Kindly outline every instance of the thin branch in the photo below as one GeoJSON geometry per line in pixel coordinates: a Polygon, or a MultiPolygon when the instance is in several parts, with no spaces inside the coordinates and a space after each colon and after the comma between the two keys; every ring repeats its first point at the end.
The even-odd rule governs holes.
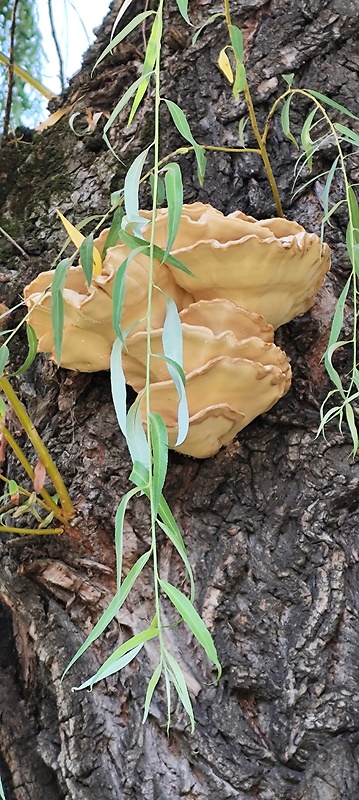
{"type": "Polygon", "coordinates": [[[65,86],[64,72],[62,55],[57,37],[53,16],[52,0],[48,0],[48,8],[49,16],[51,31],[57,53],[59,64],[59,77],[61,85],[61,89],[63,90],[65,86]]]}
{"type": "Polygon", "coordinates": [[[16,247],[24,258],[29,259],[30,257],[18,243],[12,238],[10,234],[8,234],[1,226],[0,229],[0,234],[1,234],[15,247],[16,247]]]}
{"type": "Polygon", "coordinates": [[[10,39],[9,59],[8,66],[7,94],[4,114],[3,137],[7,138],[9,130],[12,101],[14,81],[14,56],[15,42],[16,20],[16,13],[19,0],[14,0],[14,3],[11,16],[10,39]]]}

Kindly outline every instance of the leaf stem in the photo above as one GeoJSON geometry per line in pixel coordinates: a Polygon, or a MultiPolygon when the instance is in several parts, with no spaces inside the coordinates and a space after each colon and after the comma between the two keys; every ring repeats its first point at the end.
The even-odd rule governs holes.
{"type": "MultiPolygon", "coordinates": [[[[45,468],[52,481],[58,495],[61,504],[62,514],[47,492],[43,489],[40,493],[43,497],[45,492],[47,496],[46,501],[50,506],[57,518],[61,519],[64,523],[74,517],[75,510],[61,476],[47,449],[35,428],[23,405],[12,388],[8,380],[4,376],[0,380],[0,386],[10,403],[14,411],[22,425],[30,441],[34,447],[44,465],[45,468]]],[[[26,471],[30,474],[28,467],[25,467],[25,460],[33,473],[32,468],[23,453],[21,449],[11,437],[12,440],[18,450],[17,454],[26,471]],[[20,459],[20,452],[22,456],[20,459]]],[[[7,431],[7,435],[4,428],[4,437],[11,436],[7,431]]]]}

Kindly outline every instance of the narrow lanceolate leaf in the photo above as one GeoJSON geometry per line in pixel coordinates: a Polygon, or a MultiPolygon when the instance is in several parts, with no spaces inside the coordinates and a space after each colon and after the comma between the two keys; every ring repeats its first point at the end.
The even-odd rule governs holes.
{"type": "Polygon", "coordinates": [[[176,0],[178,9],[179,9],[181,15],[188,25],[192,25],[189,19],[188,14],[188,0],[176,0]]]}
{"type": "Polygon", "coordinates": [[[132,637],[122,645],[115,650],[112,654],[97,671],[92,677],[78,687],[78,689],[92,688],[94,684],[103,679],[120,670],[130,662],[138,653],[145,642],[158,636],[159,632],[157,628],[150,628],[132,637]]]}
{"type": "Polygon", "coordinates": [[[303,124],[301,132],[301,139],[302,145],[306,155],[306,162],[310,170],[312,166],[313,147],[314,143],[312,139],[310,134],[315,115],[317,112],[316,106],[309,114],[303,124]]]}
{"type": "Polygon", "coordinates": [[[242,31],[238,27],[231,24],[229,28],[231,42],[236,58],[239,62],[243,62],[243,55],[244,51],[242,31]]]}
{"type": "Polygon", "coordinates": [[[181,535],[177,526],[168,527],[165,523],[158,519],[157,522],[160,528],[162,529],[176,549],[180,556],[185,566],[191,585],[191,594],[190,599],[193,604],[195,590],[193,574],[192,570],[181,535]]]}
{"type": "Polygon", "coordinates": [[[36,334],[34,330],[29,323],[26,323],[26,331],[28,343],[28,352],[27,356],[21,367],[12,375],[17,376],[24,374],[34,361],[37,351],[37,338],[36,334]]]}
{"type": "Polygon", "coordinates": [[[351,454],[353,458],[356,456],[359,446],[359,442],[358,431],[352,406],[349,402],[345,404],[345,411],[347,423],[349,428],[352,439],[353,444],[353,448],[351,454]]]}
{"type": "Polygon", "coordinates": [[[244,65],[242,62],[238,62],[236,67],[235,76],[232,92],[235,100],[238,100],[239,94],[244,90],[246,83],[246,70],[244,65]]]}
{"type": "Polygon", "coordinates": [[[111,386],[113,400],[118,423],[123,434],[126,438],[126,383],[122,363],[122,342],[118,337],[114,343],[111,354],[110,364],[111,386]]]}
{"type": "Polygon", "coordinates": [[[166,426],[160,414],[156,413],[150,413],[149,420],[151,435],[151,439],[153,462],[153,501],[154,515],[157,516],[158,509],[161,496],[167,472],[168,458],[168,439],[166,426]]]}
{"type": "Polygon", "coordinates": [[[156,668],[148,684],[145,700],[143,717],[142,720],[143,725],[146,721],[148,716],[149,710],[153,695],[154,691],[161,676],[162,668],[160,663],[156,668]]]}
{"type": "MultiPolygon", "coordinates": [[[[143,247],[143,254],[150,256],[150,245],[143,245],[144,240],[122,229],[120,235],[121,241],[131,249],[138,246],[143,247]]],[[[169,264],[191,276],[194,277],[193,273],[175,257],[170,254],[166,259],[166,263],[169,264]]],[[[155,244],[153,251],[154,258],[162,262],[165,251],[155,244]]]]}
{"type": "MultiPolygon", "coordinates": [[[[161,206],[164,201],[165,197],[165,185],[163,181],[159,175],[157,177],[157,189],[156,206],[161,206]]],[[[154,200],[154,177],[152,173],[149,177],[149,183],[150,183],[152,199],[154,200]]]]}
{"type": "Polygon", "coordinates": [[[211,24],[219,17],[223,17],[225,13],[221,12],[217,12],[209,17],[206,21],[195,33],[192,38],[192,44],[193,46],[196,42],[198,38],[204,29],[206,27],[211,24]]]}
{"type": "Polygon", "coordinates": [[[189,124],[182,109],[177,104],[170,100],[164,99],[168,108],[174,123],[177,129],[186,140],[193,146],[195,153],[197,162],[198,178],[200,185],[203,185],[206,166],[206,158],[204,148],[199,145],[195,140],[191,132],[189,124]]]}
{"type": "MultiPolygon", "coordinates": [[[[130,571],[123,583],[120,589],[113,598],[105,612],[103,613],[91,632],[73,657],[63,673],[62,680],[74,664],[95,640],[100,636],[116,615],[125,601],[136,579],[147,562],[151,554],[151,550],[139,558],[130,571]]],[[[133,495],[138,491],[137,488],[129,491],[126,496],[133,495]]]]}
{"type": "Polygon", "coordinates": [[[126,422],[126,439],[133,463],[134,464],[141,465],[142,469],[148,472],[149,466],[149,447],[142,421],[142,417],[139,406],[142,393],[140,393],[130,408],[127,415],[126,422]]]}
{"type": "Polygon", "coordinates": [[[184,676],[180,666],[171,653],[166,650],[166,658],[170,673],[170,676],[175,686],[179,698],[190,720],[191,726],[191,732],[193,733],[195,729],[195,722],[192,704],[189,695],[184,676]]]}
{"type": "Polygon", "coordinates": [[[104,258],[109,247],[113,247],[119,243],[121,226],[122,220],[124,213],[122,207],[118,207],[115,211],[110,228],[107,235],[103,250],[103,258],[104,258]]]}
{"type": "Polygon", "coordinates": [[[138,654],[142,648],[142,643],[124,655],[105,669],[104,666],[92,677],[77,687],[73,687],[73,691],[79,691],[88,688],[92,689],[93,685],[98,682],[98,681],[118,672],[131,662],[138,654]]]}
{"type": "Polygon", "coordinates": [[[183,343],[182,328],[178,310],[176,305],[172,298],[167,294],[163,292],[166,303],[166,315],[163,327],[162,340],[164,355],[178,364],[180,368],[183,368],[183,343]]]}
{"type": "Polygon", "coordinates": [[[175,162],[169,164],[164,168],[165,176],[165,183],[168,211],[168,236],[163,260],[165,262],[175,241],[181,217],[183,202],[183,186],[180,166],[175,162]]]}
{"type": "Polygon", "coordinates": [[[3,373],[6,365],[9,359],[9,350],[6,344],[3,344],[0,348],[0,378],[3,373]]]}
{"type": "Polygon", "coordinates": [[[334,126],[337,130],[348,143],[356,147],[359,147],[359,135],[347,127],[339,123],[335,123],[334,126]]]}
{"type": "Polygon", "coordinates": [[[129,222],[131,226],[136,233],[138,228],[142,229],[149,221],[140,216],[139,211],[139,185],[143,167],[149,152],[150,145],[136,157],[126,175],[124,189],[125,216],[122,221],[122,226],[124,229],[129,222]]]}
{"type": "Polygon", "coordinates": [[[332,183],[336,170],[339,158],[339,154],[334,161],[328,173],[324,187],[322,199],[324,215],[327,216],[329,213],[329,199],[331,188],[332,183]]]}
{"type": "Polygon", "coordinates": [[[0,800],[6,800],[5,796],[2,782],[0,776],[0,800]]]}
{"type": "Polygon", "coordinates": [[[148,17],[153,15],[156,12],[152,11],[146,11],[139,14],[131,20],[131,22],[119,33],[113,38],[111,40],[108,46],[104,49],[94,65],[92,72],[94,71],[101,62],[108,54],[112,52],[114,47],[118,46],[130,33],[148,17]]]}
{"type": "Polygon", "coordinates": [[[53,335],[56,358],[58,363],[60,365],[63,335],[64,317],[64,310],[63,291],[66,279],[67,273],[70,267],[70,260],[67,257],[60,262],[56,268],[54,278],[52,283],[51,302],[51,311],[53,335]]]}
{"type": "Polygon", "coordinates": [[[195,637],[205,651],[208,657],[217,668],[217,678],[219,679],[222,671],[215,646],[212,637],[203,621],[188,598],[179,590],[164,580],[160,580],[160,584],[163,590],[167,595],[183,619],[187,624],[195,637]]]}
{"type": "Polygon", "coordinates": [[[82,241],[80,248],[80,253],[81,265],[85,275],[89,287],[92,281],[93,271],[93,254],[94,252],[93,235],[91,234],[82,241]]]}
{"type": "Polygon", "coordinates": [[[112,319],[113,326],[116,333],[120,340],[124,342],[123,332],[121,328],[121,320],[124,301],[126,288],[126,273],[129,261],[129,256],[127,256],[118,269],[115,276],[113,290],[112,319]]]}
{"type": "Polygon", "coordinates": [[[291,102],[293,95],[289,95],[283,104],[281,112],[281,123],[283,132],[286,137],[295,145],[298,150],[299,147],[298,142],[292,133],[290,129],[290,108],[291,102]]]}
{"type": "Polygon", "coordinates": [[[107,135],[108,132],[127,103],[135,93],[138,87],[144,78],[151,77],[149,76],[143,76],[141,75],[129,88],[120,99],[115,108],[112,112],[104,128],[103,138],[106,143],[108,147],[117,159],[121,161],[113,149],[107,135]]]}
{"type": "Polygon", "coordinates": [[[233,84],[234,79],[233,74],[232,68],[226,51],[226,46],[220,52],[218,59],[218,66],[225,76],[229,83],[233,84]]]}
{"type": "Polygon", "coordinates": [[[337,303],[332,323],[328,347],[324,356],[325,366],[330,378],[341,393],[343,391],[341,379],[332,364],[332,353],[340,337],[340,333],[343,326],[345,304],[351,284],[351,275],[347,281],[341,293],[337,303]]]}
{"type": "Polygon", "coordinates": [[[133,120],[138,107],[147,89],[149,82],[149,76],[153,69],[160,52],[160,48],[162,32],[162,15],[157,13],[155,17],[146,49],[145,58],[142,70],[143,81],[139,86],[136,93],[132,106],[128,122],[129,126],[133,120]]]}
{"type": "Polygon", "coordinates": [[[123,540],[123,530],[125,514],[129,500],[137,493],[135,489],[131,489],[123,497],[118,507],[115,518],[115,540],[116,562],[116,570],[117,592],[119,592],[121,583],[122,575],[123,540]]]}
{"type": "Polygon", "coordinates": [[[355,115],[351,112],[348,109],[325,95],[324,95],[319,92],[309,89],[308,88],[308,93],[319,100],[323,104],[328,105],[332,107],[341,112],[347,116],[355,120],[359,120],[359,117],[355,115]]]}

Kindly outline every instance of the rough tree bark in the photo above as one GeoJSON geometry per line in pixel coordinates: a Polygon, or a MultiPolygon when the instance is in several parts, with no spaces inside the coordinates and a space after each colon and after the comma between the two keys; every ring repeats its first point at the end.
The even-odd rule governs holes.
{"type": "MultiPolygon", "coordinates": [[[[326,236],[333,249],[333,267],[313,310],[278,332],[277,340],[292,358],[293,389],[272,411],[249,426],[234,443],[214,457],[201,462],[171,453],[166,495],[181,525],[196,577],[197,605],[213,634],[225,672],[218,688],[212,685],[213,674],[184,626],[175,629],[170,644],[186,671],[193,698],[198,728],[192,736],[180,707],[174,709],[171,735],[167,737],[163,689],[157,691],[147,726],[140,725],[145,685],[155,662],[155,648],[147,647],[141,658],[89,694],[70,692],[123,638],[140,630],[153,613],[150,570],[140,579],[122,615],[61,684],[61,673],[111,597],[114,587],[113,521],[117,503],[128,486],[130,461],[112,409],[108,373],[87,375],[58,370],[42,356],[21,381],[20,392],[65,478],[77,510],[76,526],[68,535],[15,540],[2,535],[0,585],[0,767],[9,800],[177,800],[184,797],[199,800],[359,800],[358,546],[357,531],[358,470],[348,458],[350,446],[333,427],[328,442],[315,438],[319,406],[329,386],[321,363],[335,301],[350,267],[345,250],[345,217],[340,210],[326,236]]],[[[122,185],[124,169],[105,148],[99,131],[76,138],[65,120],[39,135],[3,146],[1,153],[1,223],[31,257],[24,261],[5,239],[0,239],[1,297],[8,305],[17,302],[24,284],[53,261],[63,236],[53,210],[58,207],[75,221],[106,210],[110,192],[122,185]]],[[[357,113],[359,5],[353,0],[232,0],[233,21],[244,29],[250,82],[261,120],[280,88],[282,72],[296,72],[296,84],[322,90],[357,113]]],[[[218,145],[235,144],[237,124],[244,112],[243,103],[235,104],[215,62],[227,39],[224,22],[208,27],[193,48],[188,30],[170,1],[167,5],[162,93],[185,108],[197,140],[218,145]]],[[[255,156],[210,155],[205,187],[198,189],[192,157],[183,160],[187,203],[201,198],[227,213],[237,208],[260,218],[274,215],[273,201],[261,165],[255,156]]],[[[111,12],[61,104],[77,101],[76,110],[110,111],[125,88],[139,73],[142,43],[135,35],[91,77],[92,64],[107,42],[116,9],[111,12]]],[[[319,231],[323,182],[320,178],[292,201],[290,191],[296,154],[275,122],[270,139],[270,150],[286,213],[310,229],[319,231]]],[[[151,139],[150,101],[146,100],[135,125],[125,129],[125,115],[111,135],[127,165],[151,139]]],[[[127,569],[148,546],[148,509],[140,499],[132,505],[126,521],[125,565],[127,569]]],[[[181,585],[181,567],[165,540],[160,548],[162,573],[181,585]]],[[[181,143],[163,112],[162,152],[169,152],[181,143]]],[[[222,7],[205,2],[192,4],[191,17],[197,25],[222,7]]],[[[318,175],[332,163],[330,143],[315,168],[318,175]]],[[[8,473],[19,475],[15,461],[8,456],[8,473]]],[[[298,126],[305,109],[293,113],[298,126]]],[[[130,14],[142,10],[136,1],[130,14]]],[[[350,179],[359,181],[353,166],[350,179]]]]}

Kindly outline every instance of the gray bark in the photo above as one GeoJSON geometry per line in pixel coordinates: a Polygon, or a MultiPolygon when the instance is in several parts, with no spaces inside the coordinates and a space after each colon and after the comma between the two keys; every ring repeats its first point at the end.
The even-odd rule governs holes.
{"type": "MultiPolygon", "coordinates": [[[[183,625],[170,633],[170,644],[187,674],[198,726],[193,736],[180,706],[174,707],[171,734],[167,737],[163,686],[157,691],[147,726],[141,726],[145,684],[156,662],[156,648],[148,646],[139,660],[88,693],[71,693],[124,637],[140,631],[153,615],[151,569],[144,572],[119,619],[61,683],[61,673],[111,597],[114,589],[113,521],[116,507],[128,485],[130,460],[112,408],[108,373],[85,375],[58,370],[42,355],[20,382],[21,395],[64,476],[77,510],[76,526],[62,537],[1,538],[0,764],[9,800],[178,800],[183,797],[201,800],[359,800],[358,548],[358,468],[348,459],[350,444],[332,427],[327,441],[315,437],[319,406],[329,387],[320,359],[326,344],[335,301],[350,269],[345,250],[345,215],[340,210],[326,236],[333,249],[333,267],[312,311],[279,331],[276,339],[292,359],[293,383],[290,393],[269,413],[253,422],[227,449],[202,462],[171,453],[165,494],[182,528],[197,583],[196,605],[214,636],[225,674],[218,686],[213,686],[213,672],[183,625]]],[[[66,120],[27,141],[1,149],[1,223],[32,257],[25,262],[5,239],[0,239],[1,297],[8,305],[16,302],[24,284],[53,261],[62,237],[55,207],[76,221],[107,209],[109,193],[122,185],[124,169],[102,145],[101,130],[75,138],[66,120]]],[[[349,0],[232,0],[233,20],[245,33],[249,80],[261,121],[282,86],[280,74],[295,71],[297,85],[322,90],[357,113],[359,6],[349,0]]],[[[188,30],[171,3],[165,34],[163,92],[185,108],[195,136],[206,144],[233,145],[244,104],[235,104],[215,62],[227,40],[224,22],[208,27],[193,48],[188,30]],[[174,49],[173,25],[185,37],[182,50],[174,49]]],[[[238,208],[259,218],[274,215],[273,200],[257,157],[211,154],[204,188],[198,188],[192,156],[182,160],[187,203],[199,198],[228,213],[238,208]]],[[[111,111],[120,94],[139,73],[141,38],[135,36],[91,77],[92,64],[107,42],[116,9],[106,21],[62,103],[77,100],[76,110],[111,111]]],[[[290,191],[296,155],[275,121],[270,138],[270,152],[287,216],[318,232],[324,179],[319,179],[292,201],[290,191]]],[[[126,165],[150,140],[150,101],[146,99],[136,124],[126,130],[124,114],[111,137],[126,165]]],[[[148,545],[148,508],[141,498],[131,506],[126,523],[125,568],[129,568],[148,545]]],[[[160,545],[161,573],[181,586],[181,564],[164,539],[160,545]]],[[[163,112],[162,152],[170,152],[182,143],[163,112]]],[[[198,25],[221,6],[202,3],[191,8],[192,20],[198,25]]],[[[318,175],[330,166],[333,155],[330,145],[314,166],[318,175]]],[[[299,103],[293,113],[294,129],[300,125],[305,107],[299,103]]],[[[15,461],[8,456],[8,474],[21,476],[15,461]]],[[[352,163],[350,180],[359,180],[352,163]]]]}

